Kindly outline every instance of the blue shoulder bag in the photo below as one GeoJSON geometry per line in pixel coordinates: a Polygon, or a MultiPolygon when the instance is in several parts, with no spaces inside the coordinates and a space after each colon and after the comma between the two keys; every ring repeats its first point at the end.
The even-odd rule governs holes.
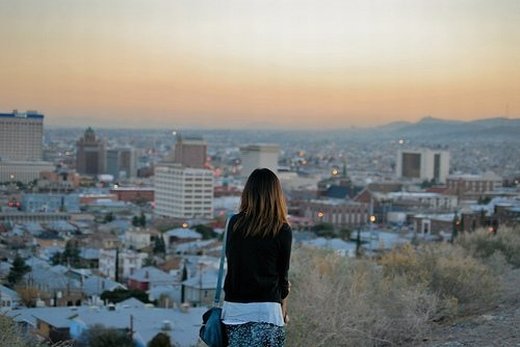
{"type": "Polygon", "coordinates": [[[230,217],[228,218],[225,227],[219,269],[217,284],[213,306],[213,307],[204,313],[202,317],[203,322],[199,332],[200,339],[210,347],[224,347],[226,344],[226,336],[221,318],[222,309],[219,305],[222,286],[222,282],[224,267],[224,261],[226,250],[227,237],[230,217]]]}

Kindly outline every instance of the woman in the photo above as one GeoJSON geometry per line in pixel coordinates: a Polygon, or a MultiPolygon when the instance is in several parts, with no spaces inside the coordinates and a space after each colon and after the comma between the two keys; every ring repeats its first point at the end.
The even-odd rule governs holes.
{"type": "Polygon", "coordinates": [[[254,170],[248,179],[241,197],[240,212],[232,217],[229,223],[226,254],[228,267],[224,285],[225,297],[223,306],[222,317],[230,347],[243,346],[283,346],[285,341],[285,322],[287,318],[286,299],[289,292],[288,274],[292,239],[292,232],[286,220],[287,211],[285,201],[280,183],[276,175],[267,168],[254,170]]]}

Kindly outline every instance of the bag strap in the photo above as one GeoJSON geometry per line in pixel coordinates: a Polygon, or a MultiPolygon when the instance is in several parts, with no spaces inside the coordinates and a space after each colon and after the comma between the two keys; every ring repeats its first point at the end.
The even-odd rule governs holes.
{"type": "Polygon", "coordinates": [[[219,305],[222,288],[222,281],[224,269],[224,263],[226,251],[227,238],[228,234],[228,230],[229,224],[231,217],[229,217],[226,222],[223,238],[223,243],[221,253],[219,269],[217,284],[213,306],[217,306],[219,305]]]}

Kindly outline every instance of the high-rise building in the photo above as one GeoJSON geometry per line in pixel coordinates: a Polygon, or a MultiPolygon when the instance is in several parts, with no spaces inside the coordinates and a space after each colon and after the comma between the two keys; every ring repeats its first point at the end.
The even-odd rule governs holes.
{"type": "Polygon", "coordinates": [[[177,163],[161,163],[156,166],[155,171],[155,214],[158,216],[176,218],[213,218],[213,174],[211,170],[196,168],[189,168],[177,163]]]}
{"type": "Polygon", "coordinates": [[[42,156],[43,124],[44,116],[36,111],[30,111],[22,113],[15,110],[11,113],[0,113],[0,160],[5,161],[42,161],[42,156]]]}
{"type": "Polygon", "coordinates": [[[396,172],[396,176],[399,178],[434,181],[437,183],[445,183],[449,172],[449,162],[450,156],[448,151],[442,150],[420,149],[416,150],[400,150],[397,155],[396,172]]]}
{"type": "Polygon", "coordinates": [[[54,170],[54,165],[49,162],[42,161],[43,133],[43,125],[44,115],[40,114],[36,111],[20,112],[15,110],[11,113],[0,113],[0,182],[5,182],[9,181],[14,182],[19,181],[24,183],[28,183],[39,177],[40,172],[54,170]]]}
{"type": "Polygon", "coordinates": [[[137,158],[135,149],[131,147],[123,147],[121,148],[109,149],[106,156],[107,166],[106,165],[107,173],[113,175],[115,179],[128,178],[137,176],[137,158]]]}
{"type": "Polygon", "coordinates": [[[183,165],[184,167],[197,168],[205,168],[207,159],[207,144],[202,138],[196,137],[186,137],[184,138],[179,134],[176,141],[174,153],[173,162],[183,165]]]}
{"type": "Polygon", "coordinates": [[[89,127],[85,130],[84,136],[77,141],[76,164],[76,169],[78,173],[86,175],[97,175],[106,173],[106,143],[102,140],[97,138],[93,129],[89,127]]]}
{"type": "Polygon", "coordinates": [[[244,177],[248,177],[256,168],[267,168],[276,173],[278,172],[278,166],[279,146],[275,144],[254,144],[240,147],[240,153],[242,165],[241,176],[244,177]]]}

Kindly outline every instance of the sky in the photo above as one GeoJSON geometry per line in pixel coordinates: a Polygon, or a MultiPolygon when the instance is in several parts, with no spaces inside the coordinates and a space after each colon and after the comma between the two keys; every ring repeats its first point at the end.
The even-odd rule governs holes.
{"type": "Polygon", "coordinates": [[[46,115],[45,124],[52,126],[86,126],[136,128],[332,128],[373,126],[398,121],[416,121],[428,115],[444,119],[470,120],[501,116],[520,119],[520,1],[515,0],[137,0],[0,0],[0,80],[0,112],[37,110],[46,115]]]}

